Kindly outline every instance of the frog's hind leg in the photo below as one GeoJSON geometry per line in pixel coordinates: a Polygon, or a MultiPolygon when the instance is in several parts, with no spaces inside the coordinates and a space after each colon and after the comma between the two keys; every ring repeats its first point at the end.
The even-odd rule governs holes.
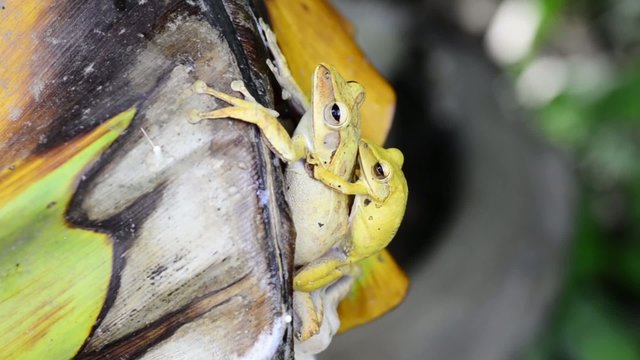
{"type": "Polygon", "coordinates": [[[306,265],[294,275],[294,290],[310,292],[324,287],[343,276],[343,265],[346,265],[344,254],[338,251],[333,250],[306,265]]]}
{"type": "Polygon", "coordinates": [[[299,341],[304,341],[315,335],[319,332],[322,321],[324,311],[322,302],[320,298],[320,290],[312,293],[306,292],[294,291],[293,296],[293,308],[295,316],[295,322],[294,322],[296,337],[299,341]]]}

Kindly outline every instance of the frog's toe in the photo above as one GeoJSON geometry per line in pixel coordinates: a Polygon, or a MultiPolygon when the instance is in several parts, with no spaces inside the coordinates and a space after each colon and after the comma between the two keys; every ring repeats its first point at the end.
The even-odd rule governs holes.
{"type": "Polygon", "coordinates": [[[233,80],[230,85],[231,89],[242,94],[246,100],[252,102],[256,102],[255,98],[250,94],[243,81],[241,80],[233,80]]]}
{"type": "Polygon", "coordinates": [[[316,305],[317,298],[314,302],[314,297],[317,297],[318,293],[298,292],[294,292],[293,297],[293,306],[295,318],[294,325],[296,332],[296,338],[301,341],[303,341],[313,336],[319,332],[322,319],[322,304],[316,305]]]}
{"type": "Polygon", "coordinates": [[[314,336],[318,334],[320,330],[321,323],[317,318],[312,320],[310,319],[305,319],[308,321],[303,321],[301,325],[296,334],[296,337],[301,341],[305,341],[314,336]]]}
{"type": "Polygon", "coordinates": [[[198,80],[194,82],[193,87],[194,92],[195,92],[199,94],[203,94],[207,93],[207,91],[208,87],[204,81],[198,80]]]}
{"type": "Polygon", "coordinates": [[[188,121],[193,124],[200,122],[203,118],[198,110],[194,109],[189,112],[189,116],[188,121]]]}

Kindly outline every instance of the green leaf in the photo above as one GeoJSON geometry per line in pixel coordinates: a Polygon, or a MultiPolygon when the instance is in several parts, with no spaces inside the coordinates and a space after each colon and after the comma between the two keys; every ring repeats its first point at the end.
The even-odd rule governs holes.
{"type": "Polygon", "coordinates": [[[599,295],[592,293],[586,293],[575,298],[569,309],[562,335],[564,339],[565,352],[569,354],[569,358],[579,360],[640,360],[640,353],[639,338],[625,323],[613,307],[601,300],[599,295]]]}
{"type": "Polygon", "coordinates": [[[112,242],[107,235],[73,227],[65,221],[64,214],[79,179],[89,166],[120,134],[130,124],[136,109],[131,109],[111,119],[88,134],[47,153],[30,158],[16,165],[16,169],[0,172],[0,293],[0,359],[64,359],[72,357],[84,343],[105,301],[111,276],[113,251],[112,242]]]}

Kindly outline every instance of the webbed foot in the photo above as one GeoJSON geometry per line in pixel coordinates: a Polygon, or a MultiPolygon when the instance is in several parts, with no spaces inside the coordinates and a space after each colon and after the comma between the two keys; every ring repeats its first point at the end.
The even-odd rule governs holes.
{"type": "Polygon", "coordinates": [[[314,294],[306,292],[295,291],[293,294],[293,307],[296,319],[294,323],[296,338],[301,341],[305,341],[318,333],[321,326],[323,313],[322,304],[319,304],[318,298],[319,293],[314,294]]]}

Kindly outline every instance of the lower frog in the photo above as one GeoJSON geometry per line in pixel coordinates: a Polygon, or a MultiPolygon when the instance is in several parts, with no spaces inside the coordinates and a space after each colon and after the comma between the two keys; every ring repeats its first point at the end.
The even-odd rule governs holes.
{"type": "MultiPolygon", "coordinates": [[[[294,287],[298,290],[294,294],[295,311],[300,319],[296,325],[301,329],[304,341],[297,345],[296,349],[312,354],[322,351],[328,344],[340,325],[340,320],[336,314],[336,305],[348,292],[354,279],[360,275],[360,264],[362,260],[378,255],[388,244],[394,236],[404,215],[408,194],[407,182],[401,169],[403,162],[403,154],[397,149],[385,149],[361,138],[359,147],[357,171],[360,177],[353,183],[347,182],[322,168],[315,168],[313,172],[316,179],[331,188],[346,195],[355,195],[349,219],[350,233],[338,241],[336,246],[322,256],[301,268],[294,276],[294,287]],[[310,333],[309,320],[315,318],[322,319],[320,328],[310,333]],[[310,307],[307,302],[299,298],[308,291],[315,307],[310,307]]],[[[308,164],[314,164],[318,161],[309,157],[308,164]]]]}

